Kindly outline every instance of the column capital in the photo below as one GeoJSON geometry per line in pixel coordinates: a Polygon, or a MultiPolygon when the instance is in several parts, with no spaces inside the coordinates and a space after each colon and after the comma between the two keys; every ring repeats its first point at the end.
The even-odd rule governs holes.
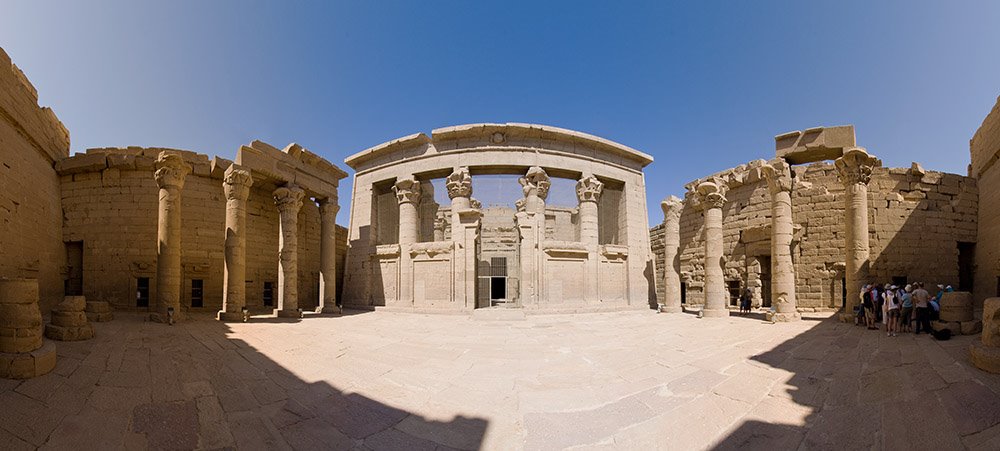
{"type": "Polygon", "coordinates": [[[525,176],[519,178],[518,181],[522,188],[523,193],[525,197],[529,196],[532,192],[542,199],[546,199],[551,183],[549,176],[541,167],[533,166],[527,172],[525,176]]]}
{"type": "Polygon", "coordinates": [[[604,185],[593,174],[584,174],[581,179],[577,182],[576,189],[579,202],[598,202],[602,193],[604,185]]]}
{"type": "Polygon", "coordinates": [[[392,189],[396,196],[399,204],[409,203],[414,204],[418,204],[420,199],[421,189],[420,183],[411,177],[397,180],[392,189]]]}
{"type": "Polygon", "coordinates": [[[155,171],[154,176],[157,183],[160,188],[175,188],[179,189],[183,188],[185,177],[191,173],[192,169],[190,165],[183,161],[183,158],[178,154],[166,151],[161,151],[158,156],[155,162],[155,171]]]}
{"type": "Polygon", "coordinates": [[[304,194],[303,190],[297,186],[290,183],[286,185],[278,188],[273,193],[273,197],[276,205],[281,213],[297,213],[301,207],[304,194]]]}
{"type": "Polygon", "coordinates": [[[769,192],[773,195],[782,192],[791,192],[794,181],[790,167],[783,159],[776,159],[761,167],[761,171],[767,181],[769,192]]]}
{"type": "Polygon", "coordinates": [[[866,149],[859,147],[855,147],[849,149],[844,152],[843,156],[834,161],[840,180],[847,186],[857,184],[862,184],[867,185],[870,181],[873,168],[879,165],[879,160],[867,153],[866,149]]]}
{"type": "Polygon", "coordinates": [[[467,167],[456,167],[452,173],[446,178],[446,186],[450,200],[458,197],[470,197],[473,191],[472,186],[472,181],[470,173],[467,167]]]}
{"type": "Polygon", "coordinates": [[[474,198],[470,198],[470,208],[478,210],[482,209],[482,204],[479,200],[474,198]]]}
{"type": "Polygon", "coordinates": [[[727,187],[722,181],[706,181],[699,184],[696,189],[696,195],[699,202],[705,209],[714,208],[722,208],[727,200],[725,196],[725,192],[727,187]]]}
{"type": "Polygon", "coordinates": [[[332,196],[324,198],[318,200],[319,207],[320,213],[322,217],[335,217],[339,211],[340,208],[337,197],[332,196]]]}
{"type": "Polygon", "coordinates": [[[232,200],[236,200],[247,201],[253,181],[252,176],[250,171],[233,163],[224,173],[224,189],[227,199],[232,200]]]}
{"type": "Polygon", "coordinates": [[[664,222],[673,221],[678,221],[683,211],[683,201],[675,196],[672,195],[662,201],[660,205],[664,215],[664,222]]]}

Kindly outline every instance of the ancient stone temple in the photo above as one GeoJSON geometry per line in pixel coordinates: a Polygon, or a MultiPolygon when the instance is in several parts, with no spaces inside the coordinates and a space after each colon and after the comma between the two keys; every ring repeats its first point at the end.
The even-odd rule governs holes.
{"type": "Polygon", "coordinates": [[[649,307],[656,304],[652,294],[654,275],[646,227],[646,201],[642,170],[653,158],[626,146],[583,133],[546,126],[523,124],[475,124],[437,129],[429,135],[419,133],[381,144],[345,159],[355,172],[343,298],[344,306],[429,311],[466,311],[500,304],[535,311],[587,311],[649,307]],[[482,205],[474,199],[479,175],[516,175],[520,192],[512,191],[513,205],[482,205]],[[575,208],[561,208],[546,204],[552,188],[560,179],[575,184],[575,208]],[[443,180],[448,204],[437,199],[434,180],[443,180]]]}
{"type": "Polygon", "coordinates": [[[851,309],[857,304],[861,285],[874,282],[904,285],[908,281],[943,283],[965,290],[971,289],[977,234],[980,186],[973,177],[924,170],[916,162],[909,168],[884,168],[878,159],[856,144],[853,126],[810,128],[777,136],[775,157],[768,161],[757,160],[689,182],[683,202],[666,210],[681,212],[679,216],[666,214],[666,222],[651,229],[651,239],[662,278],[657,279],[661,305],[684,304],[702,306],[706,316],[717,316],[735,308],[742,290],[750,289],[754,306],[772,309],[768,317],[776,321],[795,320],[800,311],[851,309]],[[663,281],[678,270],[680,291],[663,281]],[[680,255],[674,271],[663,259],[680,255]]]}

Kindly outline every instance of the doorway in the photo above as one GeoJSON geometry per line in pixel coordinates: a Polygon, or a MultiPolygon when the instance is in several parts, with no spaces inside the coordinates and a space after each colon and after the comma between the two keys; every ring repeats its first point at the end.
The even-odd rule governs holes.
{"type": "Polygon", "coordinates": [[[82,285],[83,279],[83,272],[82,268],[83,258],[83,241],[72,241],[65,243],[68,271],[67,278],[64,283],[64,291],[66,296],[78,296],[83,295],[82,285]]]}
{"type": "Polygon", "coordinates": [[[772,281],[771,270],[771,256],[757,256],[760,266],[761,299],[761,306],[764,308],[770,308],[772,304],[771,293],[771,285],[772,281]]]}
{"type": "Polygon", "coordinates": [[[958,242],[958,262],[959,282],[958,291],[973,292],[973,287],[975,252],[975,243],[965,242],[958,242]]]}

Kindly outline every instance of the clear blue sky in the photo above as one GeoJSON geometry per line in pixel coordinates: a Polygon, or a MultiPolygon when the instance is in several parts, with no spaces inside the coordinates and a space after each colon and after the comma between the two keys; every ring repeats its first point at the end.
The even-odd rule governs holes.
{"type": "MultiPolygon", "coordinates": [[[[52,107],[70,130],[73,151],[102,146],[169,146],[232,158],[239,145],[257,138],[281,146],[294,140],[340,165],[347,154],[408,134],[461,123],[514,121],[548,124],[592,133],[647,152],[657,159],[646,171],[651,224],[661,220],[658,201],[670,194],[681,195],[686,181],[754,159],[772,157],[774,134],[821,125],[856,124],[859,143],[891,166],[906,166],[917,160],[927,168],[965,174],[968,161],[968,141],[1000,93],[1000,2],[742,1],[716,2],[392,2],[379,0],[336,3],[220,1],[102,2],[5,1],[0,16],[0,43],[38,88],[42,104],[52,107]]],[[[348,203],[351,181],[347,178],[341,189],[342,204],[348,203]]],[[[338,221],[346,225],[348,209],[343,208],[338,221]]]]}

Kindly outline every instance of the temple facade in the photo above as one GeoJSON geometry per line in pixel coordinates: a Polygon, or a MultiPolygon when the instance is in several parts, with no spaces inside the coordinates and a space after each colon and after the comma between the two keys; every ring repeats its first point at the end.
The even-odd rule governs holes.
{"type": "Polygon", "coordinates": [[[654,280],[648,233],[643,168],[653,161],[650,156],[617,143],[586,134],[552,127],[526,124],[475,124],[436,129],[429,135],[417,133],[363,151],[344,160],[355,171],[343,303],[349,307],[462,312],[498,305],[540,311],[589,311],[655,306],[652,289],[654,280]],[[519,177],[514,205],[484,207],[474,198],[479,175],[509,175],[519,177]],[[572,209],[546,205],[553,180],[558,178],[575,183],[576,204],[572,209]],[[434,195],[435,185],[445,187],[448,202],[434,195]]]}

